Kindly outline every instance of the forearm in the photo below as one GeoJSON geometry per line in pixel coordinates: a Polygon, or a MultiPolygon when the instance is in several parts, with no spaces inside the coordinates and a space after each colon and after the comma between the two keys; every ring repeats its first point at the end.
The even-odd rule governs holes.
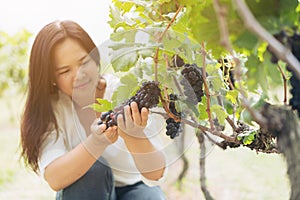
{"type": "Polygon", "coordinates": [[[138,169],[144,177],[150,180],[157,180],[161,178],[163,174],[165,167],[165,157],[163,153],[155,148],[149,140],[148,138],[138,138],[130,137],[132,138],[126,138],[125,143],[128,149],[131,153],[133,157],[135,163],[138,169]]]}
{"type": "Polygon", "coordinates": [[[77,180],[88,171],[88,170],[93,164],[97,160],[92,156],[86,150],[81,143],[71,151],[56,159],[52,162],[46,167],[44,176],[46,180],[50,186],[53,190],[58,191],[68,186],[77,180]]]}
{"type": "Polygon", "coordinates": [[[85,141],[67,153],[60,157],[56,159],[52,162],[46,167],[44,175],[45,179],[53,190],[58,191],[70,185],[76,181],[86,173],[89,169],[102,154],[109,143],[106,144],[95,142],[93,137],[88,137],[85,141]]]}

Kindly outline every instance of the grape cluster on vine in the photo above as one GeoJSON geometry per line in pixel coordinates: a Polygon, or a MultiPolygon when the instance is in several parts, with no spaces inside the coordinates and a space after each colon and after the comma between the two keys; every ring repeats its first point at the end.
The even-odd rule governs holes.
{"type": "MultiPolygon", "coordinates": [[[[166,125],[166,135],[173,139],[178,136],[183,130],[181,121],[177,122],[172,118],[171,117],[166,120],[167,127],[166,125]]],[[[170,102],[169,103],[169,108],[170,112],[180,118],[181,118],[182,114],[182,113],[177,111],[175,104],[175,100],[176,102],[178,100],[178,96],[174,94],[170,94],[169,97],[170,102]]]]}
{"type": "MultiPolygon", "coordinates": [[[[290,48],[295,57],[300,61],[300,35],[296,32],[292,35],[287,34],[284,30],[283,30],[278,33],[273,35],[276,39],[284,45],[290,48]]],[[[288,65],[286,69],[292,73],[292,75],[289,81],[290,81],[291,87],[290,93],[292,94],[292,98],[290,98],[289,103],[293,110],[297,110],[298,112],[299,118],[300,116],[300,81],[299,79],[289,67],[288,65]]],[[[271,52],[272,57],[271,58],[271,62],[275,64],[277,64],[278,60],[278,58],[271,52]]],[[[270,51],[270,49],[268,46],[268,50],[270,51]]]]}
{"type": "Polygon", "coordinates": [[[204,97],[203,84],[204,82],[202,74],[202,70],[195,64],[185,64],[183,70],[182,68],[181,74],[183,75],[183,79],[179,82],[183,85],[184,89],[184,93],[186,96],[188,101],[194,104],[196,104],[199,102],[201,102],[203,95],[204,97]]]}
{"type": "MultiPolygon", "coordinates": [[[[291,88],[290,93],[292,94],[292,98],[290,99],[289,103],[293,109],[298,111],[298,115],[300,118],[300,79],[295,75],[293,71],[291,71],[292,73],[292,75],[290,79],[291,88]]],[[[292,52],[299,61],[300,61],[300,35],[296,33],[291,37],[290,37],[288,41],[291,47],[291,50],[292,52]]],[[[291,70],[289,69],[291,68],[287,67],[288,70],[291,70]]]]}
{"type": "Polygon", "coordinates": [[[144,107],[148,109],[151,108],[155,107],[159,102],[159,98],[161,91],[159,87],[159,83],[154,81],[147,81],[149,82],[144,82],[143,81],[142,86],[136,93],[136,94],[119,106],[114,109],[114,111],[109,111],[102,114],[100,118],[101,121],[97,124],[101,124],[104,123],[109,127],[114,126],[112,125],[117,125],[117,118],[118,114],[123,114],[123,112],[124,106],[129,105],[133,102],[136,102],[140,112],[143,107],[144,107]]]}

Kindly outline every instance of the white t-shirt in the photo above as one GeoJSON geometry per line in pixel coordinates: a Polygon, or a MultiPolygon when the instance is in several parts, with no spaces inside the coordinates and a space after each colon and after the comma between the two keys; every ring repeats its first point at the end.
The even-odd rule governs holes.
{"type": "MultiPolygon", "coordinates": [[[[59,91],[59,99],[53,103],[53,107],[58,126],[58,137],[55,129],[50,129],[41,147],[41,151],[39,159],[39,167],[42,177],[44,177],[45,168],[53,161],[57,158],[68,152],[82,142],[86,137],[86,133],[78,118],[76,111],[74,110],[72,101],[70,97],[59,91]]],[[[108,146],[102,156],[108,161],[113,172],[116,186],[123,186],[133,184],[141,180],[142,180],[149,185],[156,185],[162,182],[166,176],[167,170],[166,168],[162,178],[157,181],[151,181],[144,178],[139,172],[136,167],[133,159],[121,137],[120,136],[116,142],[108,146]]],[[[161,145],[160,140],[160,132],[164,130],[164,119],[157,115],[152,114],[149,116],[148,125],[144,130],[147,135],[154,146],[159,150],[161,145]]],[[[111,99],[112,94],[118,84],[119,80],[110,75],[106,75],[107,85],[104,99],[111,99]]]]}

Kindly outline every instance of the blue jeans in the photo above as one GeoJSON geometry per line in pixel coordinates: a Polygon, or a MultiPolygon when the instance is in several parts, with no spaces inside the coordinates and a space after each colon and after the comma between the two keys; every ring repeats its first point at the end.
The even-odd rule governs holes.
{"type": "Polygon", "coordinates": [[[114,181],[112,172],[107,162],[101,157],[100,159],[95,162],[85,175],[69,186],[60,191],[56,195],[56,200],[115,200],[114,181]]]}
{"type": "Polygon", "coordinates": [[[164,200],[165,198],[164,194],[160,187],[158,186],[150,187],[145,184],[141,181],[135,184],[122,187],[117,187],[115,188],[117,199],[118,200],[164,200]]]}
{"type": "Polygon", "coordinates": [[[135,184],[122,187],[114,187],[114,181],[112,172],[109,166],[105,160],[101,156],[100,161],[96,161],[93,166],[89,169],[85,175],[69,186],[60,191],[56,195],[56,200],[163,200],[165,199],[164,195],[162,191],[159,186],[151,187],[147,186],[141,181],[135,184]]]}

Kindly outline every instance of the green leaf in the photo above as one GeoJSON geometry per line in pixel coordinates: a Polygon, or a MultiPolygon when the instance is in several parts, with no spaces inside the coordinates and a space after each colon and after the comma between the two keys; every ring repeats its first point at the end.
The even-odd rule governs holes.
{"type": "Polygon", "coordinates": [[[112,66],[116,72],[124,72],[129,71],[129,69],[133,67],[137,61],[138,57],[137,53],[134,51],[130,52],[127,52],[123,53],[112,60],[112,66]]]}
{"type": "Polygon", "coordinates": [[[133,88],[137,86],[138,84],[138,80],[135,74],[129,73],[125,75],[120,78],[120,82],[123,84],[128,86],[129,87],[133,87],[133,88]]]}
{"type": "Polygon", "coordinates": [[[130,97],[130,92],[131,94],[130,90],[133,89],[128,87],[129,86],[119,86],[114,92],[112,96],[113,102],[113,107],[114,107],[121,104],[122,103],[127,99],[130,97]]]}
{"type": "Polygon", "coordinates": [[[198,104],[198,110],[199,114],[198,119],[200,120],[204,120],[208,118],[208,115],[206,110],[207,108],[207,99],[203,97],[201,102],[199,103],[198,104]]]}
{"type": "Polygon", "coordinates": [[[237,104],[238,91],[234,90],[230,90],[228,91],[227,92],[225,98],[226,98],[232,102],[232,104],[237,104]]]}
{"type": "Polygon", "coordinates": [[[113,101],[113,107],[122,103],[126,100],[131,97],[131,95],[139,89],[139,84],[138,79],[136,75],[132,73],[126,73],[120,78],[120,82],[121,84],[114,92],[112,97],[113,101]]]}
{"type": "Polygon", "coordinates": [[[242,33],[241,33],[235,41],[234,44],[235,45],[240,48],[245,48],[249,50],[251,50],[257,45],[258,41],[257,37],[247,30],[246,30],[242,33]]]}
{"type": "Polygon", "coordinates": [[[238,135],[237,138],[239,140],[243,140],[243,144],[245,145],[249,145],[250,144],[254,141],[256,133],[258,132],[254,130],[249,130],[251,131],[246,131],[238,135]]]}
{"type": "Polygon", "coordinates": [[[216,105],[212,105],[211,108],[210,108],[213,113],[215,113],[216,116],[220,124],[223,125],[225,124],[225,120],[227,116],[228,116],[226,112],[222,107],[222,106],[215,104],[216,105]]]}
{"type": "Polygon", "coordinates": [[[97,103],[94,103],[88,106],[90,108],[91,108],[97,112],[103,112],[107,111],[112,110],[112,103],[110,101],[103,99],[97,98],[96,101],[97,99],[97,103]]]}

